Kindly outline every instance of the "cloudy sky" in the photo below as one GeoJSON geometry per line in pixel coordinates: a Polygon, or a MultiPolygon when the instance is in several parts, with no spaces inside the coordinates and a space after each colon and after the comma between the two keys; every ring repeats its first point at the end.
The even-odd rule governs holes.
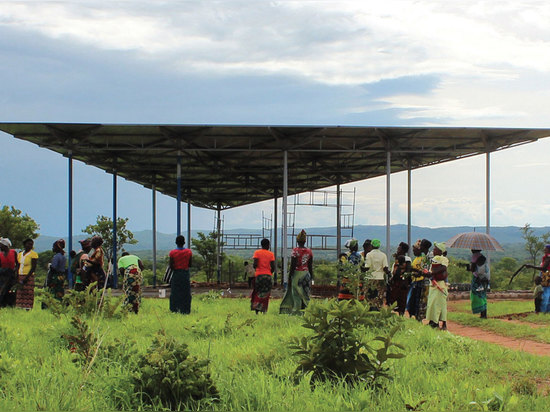
{"type": "MultiPolygon", "coordinates": [[[[541,1],[268,1],[76,1],[1,1],[0,6],[0,122],[22,121],[126,123],[172,123],[443,126],[550,127],[548,104],[550,97],[550,3],[541,1]]],[[[15,205],[39,221],[43,234],[62,235],[67,229],[67,161],[60,156],[0,133],[1,204],[15,205]]],[[[413,225],[433,227],[461,225],[481,226],[485,225],[485,157],[475,157],[413,172],[413,225]]],[[[535,226],[549,225],[548,187],[544,177],[550,167],[550,139],[492,154],[492,224],[498,226],[531,224],[535,226]]],[[[111,213],[111,175],[76,163],[75,168],[75,232],[95,220],[95,215],[111,213]]],[[[357,192],[356,224],[385,224],[385,179],[381,178],[344,186],[357,192]]],[[[129,217],[131,230],[151,228],[151,193],[132,183],[120,181],[119,215],[129,217]]],[[[224,212],[225,228],[261,226],[261,212],[272,213],[270,202],[224,212]]],[[[392,175],[392,223],[406,223],[406,174],[392,175]]],[[[335,225],[335,210],[298,208],[296,218],[298,227],[335,225]]],[[[175,200],[159,195],[159,231],[175,233],[175,200]]],[[[193,228],[210,229],[214,227],[214,212],[193,208],[193,228]]]]}

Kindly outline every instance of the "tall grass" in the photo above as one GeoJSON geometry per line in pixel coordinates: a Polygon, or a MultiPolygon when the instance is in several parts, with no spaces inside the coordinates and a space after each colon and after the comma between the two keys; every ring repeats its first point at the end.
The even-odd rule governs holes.
{"type": "MultiPolygon", "coordinates": [[[[547,399],[535,389],[538,381],[550,379],[550,360],[470,340],[444,332],[435,331],[412,320],[407,320],[395,339],[406,346],[407,357],[392,364],[395,380],[378,390],[359,385],[351,386],[344,383],[319,383],[311,387],[307,377],[295,384],[292,378],[297,363],[287,348],[292,336],[306,336],[309,331],[301,327],[301,318],[278,315],[278,302],[274,300],[267,315],[256,315],[249,310],[248,301],[240,299],[194,300],[192,314],[188,316],[172,314],[168,311],[168,301],[146,299],[139,315],[132,315],[124,320],[106,319],[94,326],[105,338],[90,374],[86,376],[81,366],[75,362],[61,334],[70,330],[69,318],[57,319],[48,312],[36,308],[30,312],[8,309],[0,310],[0,410],[102,410],[148,408],[139,395],[132,393],[129,378],[135,365],[131,356],[126,360],[121,354],[130,350],[141,353],[147,350],[155,333],[160,329],[188,344],[191,355],[211,360],[210,370],[220,394],[220,401],[188,405],[189,408],[220,410],[358,410],[362,409],[405,410],[407,405],[425,410],[455,410],[474,409],[497,394],[501,397],[507,410],[537,410],[547,408],[547,399]],[[513,382],[523,381],[521,388],[513,382]],[[533,391],[525,390],[531,384],[533,391]]],[[[373,337],[380,331],[370,331],[373,337]]]]}

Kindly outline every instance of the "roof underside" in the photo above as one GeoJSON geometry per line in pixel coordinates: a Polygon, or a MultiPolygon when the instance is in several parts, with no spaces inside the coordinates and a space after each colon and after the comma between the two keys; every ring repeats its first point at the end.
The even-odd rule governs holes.
{"type": "Polygon", "coordinates": [[[366,179],[386,174],[387,150],[391,152],[391,173],[413,169],[506,148],[550,136],[550,129],[449,128],[375,127],[256,126],[192,125],[128,125],[25,123],[1,123],[0,130],[11,135],[68,156],[71,151],[74,158],[109,172],[116,170],[118,175],[149,188],[154,184],[157,190],[172,197],[177,197],[177,159],[181,155],[182,187],[183,199],[197,206],[211,208],[228,208],[271,199],[282,194],[284,150],[288,152],[288,192],[293,194],[366,179]]]}

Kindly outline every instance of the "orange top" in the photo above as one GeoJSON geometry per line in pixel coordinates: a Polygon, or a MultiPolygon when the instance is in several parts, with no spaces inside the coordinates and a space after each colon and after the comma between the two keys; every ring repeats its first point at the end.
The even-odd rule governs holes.
{"type": "Polygon", "coordinates": [[[275,261],[274,253],[270,251],[265,249],[259,249],[254,252],[253,259],[257,259],[257,265],[256,269],[255,276],[262,275],[272,275],[270,262],[275,261]]]}

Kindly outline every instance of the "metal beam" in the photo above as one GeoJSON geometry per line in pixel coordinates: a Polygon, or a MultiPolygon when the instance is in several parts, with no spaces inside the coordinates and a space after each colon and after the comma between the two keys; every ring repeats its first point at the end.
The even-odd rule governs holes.
{"type": "Polygon", "coordinates": [[[221,283],[221,206],[218,202],[217,211],[217,283],[221,283]]]}
{"type": "Polygon", "coordinates": [[[391,172],[391,153],[389,148],[386,153],[387,160],[386,165],[386,254],[389,261],[390,257],[390,246],[391,238],[390,240],[391,219],[390,215],[391,209],[391,194],[390,190],[391,172]]]}
{"type": "Polygon", "coordinates": [[[177,183],[177,236],[181,236],[181,194],[182,196],[181,189],[181,156],[178,156],[177,161],[177,172],[176,170],[177,177],[176,175],[177,183]]]}
{"type": "Polygon", "coordinates": [[[278,262],[278,206],[277,202],[278,198],[278,192],[275,188],[274,203],[274,222],[273,226],[274,234],[273,238],[274,240],[273,250],[275,259],[275,266],[274,283],[277,284],[278,262]]]}
{"type": "Polygon", "coordinates": [[[411,236],[412,220],[412,175],[411,163],[409,159],[408,163],[407,178],[407,239],[409,247],[409,256],[412,252],[412,240],[411,236]]]}
{"type": "Polygon", "coordinates": [[[336,195],[336,221],[337,219],[336,226],[336,231],[337,253],[337,258],[338,260],[341,253],[341,242],[342,244],[341,235],[341,191],[340,184],[337,184],[336,195]]]}
{"type": "Polygon", "coordinates": [[[68,162],[68,245],[67,249],[68,259],[68,278],[69,288],[73,288],[73,274],[71,271],[71,254],[73,242],[73,164],[72,153],[73,152],[69,151],[68,162]]]}
{"type": "Polygon", "coordinates": [[[283,155],[283,217],[282,215],[283,223],[282,245],[283,269],[283,282],[286,286],[288,282],[288,264],[288,247],[287,245],[288,241],[287,237],[288,237],[287,229],[288,223],[288,152],[284,150],[283,155]]]}
{"type": "Polygon", "coordinates": [[[157,285],[157,242],[156,211],[157,207],[156,202],[156,187],[154,183],[152,185],[152,230],[153,252],[153,286],[156,287],[157,285]]]}
{"type": "Polygon", "coordinates": [[[115,168],[113,171],[113,236],[113,246],[112,254],[113,280],[113,287],[116,289],[118,286],[117,260],[117,172],[115,168]]]}

